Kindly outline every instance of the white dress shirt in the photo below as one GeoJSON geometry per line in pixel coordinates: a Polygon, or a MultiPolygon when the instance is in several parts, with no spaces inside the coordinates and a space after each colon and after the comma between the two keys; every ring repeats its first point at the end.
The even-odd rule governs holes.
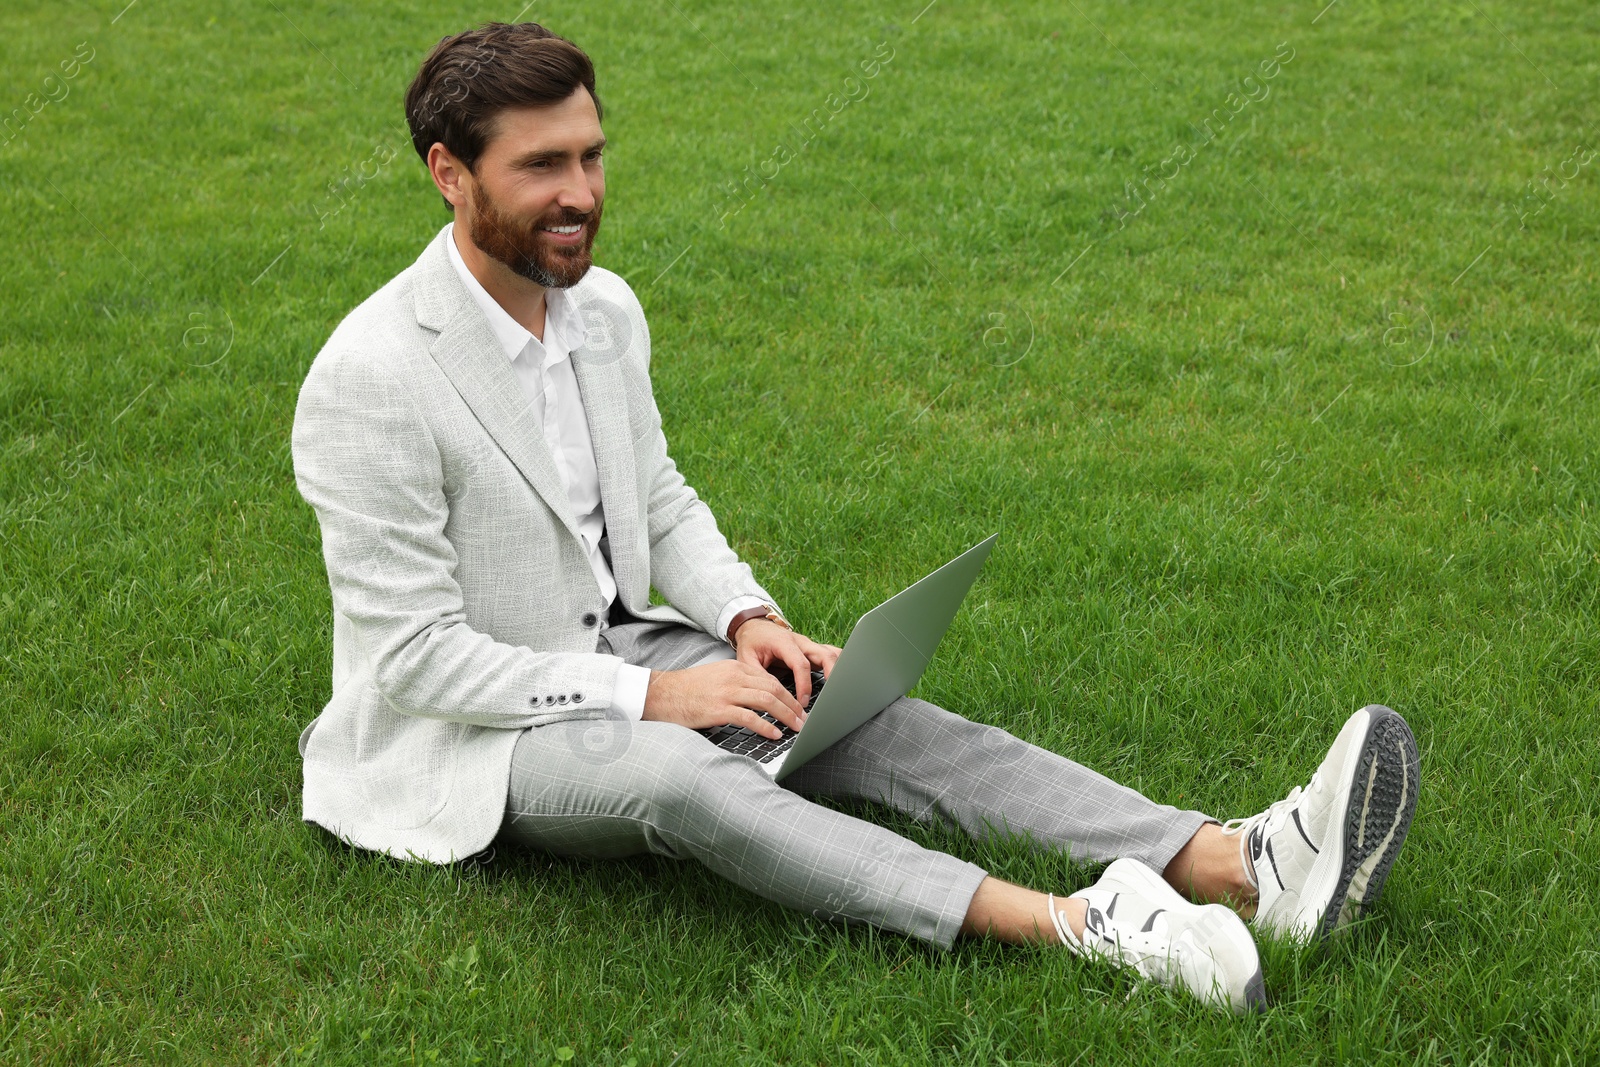
{"type": "MultiPolygon", "coordinates": [[[[456,244],[452,225],[447,244],[450,260],[475,303],[480,307],[509,361],[548,446],[572,508],[592,572],[607,608],[616,597],[616,580],[600,548],[605,522],[593,445],[570,353],[584,344],[588,327],[561,288],[547,289],[544,337],[542,341],[511,317],[483,287],[467,267],[456,244]]],[[[624,663],[620,668],[613,694],[612,709],[634,720],[642,719],[650,672],[647,668],[624,663]]],[[[752,595],[733,599],[720,613],[717,636],[724,637],[735,613],[766,602],[752,595]]]]}

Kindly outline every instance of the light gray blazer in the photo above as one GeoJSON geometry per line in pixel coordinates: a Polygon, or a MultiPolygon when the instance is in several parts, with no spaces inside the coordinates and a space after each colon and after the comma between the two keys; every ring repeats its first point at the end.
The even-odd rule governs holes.
{"type": "MultiPolygon", "coordinates": [[[[612,691],[621,659],[594,651],[604,607],[554,462],[500,345],[448,260],[446,227],[412,264],[347,316],[318,354],[300,391],[291,439],[298,489],[319,517],[333,606],[332,698],[299,738],[304,764],[303,816],[359,847],[442,864],[486,848],[502,823],[513,747],[521,729],[562,720],[612,717],[612,691]]],[[[680,621],[712,633],[723,606],[745,594],[773,601],[729,547],[709,511],[670,460],[649,379],[650,339],[640,303],[621,277],[596,266],[569,292],[589,328],[584,346],[571,355],[595,451],[611,558],[621,604],[638,618],[680,621]],[[652,584],[673,607],[648,605],[652,584]]]]}

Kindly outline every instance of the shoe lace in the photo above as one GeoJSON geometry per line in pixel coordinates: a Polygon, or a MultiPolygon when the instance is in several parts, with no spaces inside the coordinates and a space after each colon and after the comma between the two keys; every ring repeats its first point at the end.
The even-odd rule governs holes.
{"type": "Polygon", "coordinates": [[[1057,911],[1052,893],[1048,899],[1049,914],[1062,943],[1075,955],[1116,959],[1131,966],[1145,978],[1161,982],[1167,982],[1177,961],[1169,957],[1176,947],[1164,941],[1124,931],[1113,931],[1095,924],[1096,911],[1092,908],[1086,910],[1084,936],[1081,940],[1071,933],[1065,911],[1057,911]]]}
{"type": "Polygon", "coordinates": [[[1085,954],[1115,959],[1130,967],[1146,979],[1165,985],[1172,985],[1181,972],[1184,957],[1195,948],[1187,934],[1175,939],[1160,938],[1124,931],[1113,932],[1099,929],[1090,929],[1095,939],[1085,946],[1085,954]]]}
{"type": "Polygon", "coordinates": [[[1083,940],[1069,935],[1065,921],[1065,912],[1057,913],[1051,901],[1051,914],[1061,938],[1075,955],[1112,961],[1131,968],[1144,979],[1166,986],[1185,985],[1184,969],[1187,959],[1204,953],[1194,942],[1192,932],[1184,931],[1175,937],[1112,928],[1094,924],[1095,911],[1091,908],[1086,916],[1083,940]]]}
{"type": "MultiPolygon", "coordinates": [[[[1221,831],[1224,836],[1238,835],[1241,859],[1246,878],[1253,889],[1259,889],[1254,866],[1254,861],[1250,854],[1250,842],[1254,831],[1259,827],[1264,835],[1272,834],[1284,826],[1299,803],[1305,790],[1296,785],[1285,797],[1252,816],[1232,819],[1222,824],[1221,831]]],[[[1314,776],[1308,788],[1315,792],[1319,785],[1318,777],[1314,776]]]]}

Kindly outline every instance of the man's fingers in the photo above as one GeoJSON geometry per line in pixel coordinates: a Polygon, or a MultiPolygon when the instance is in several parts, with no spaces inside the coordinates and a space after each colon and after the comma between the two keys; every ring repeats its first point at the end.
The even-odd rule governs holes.
{"type": "Polygon", "coordinates": [[[770,671],[763,667],[757,667],[748,674],[746,684],[771,696],[796,713],[802,711],[802,706],[770,671]]]}
{"type": "MultiPolygon", "coordinates": [[[[797,723],[802,721],[803,709],[803,704],[782,685],[772,674],[768,673],[765,680],[770,686],[768,692],[779,701],[784,708],[792,713],[797,723]]],[[[798,724],[792,728],[799,729],[798,724]]],[[[796,678],[798,682],[799,675],[797,673],[796,678]]]]}
{"type": "MultiPolygon", "coordinates": [[[[801,729],[803,722],[797,707],[793,706],[793,698],[779,687],[779,693],[774,693],[763,689],[749,690],[739,702],[753,712],[765,712],[797,732],[801,729]]],[[[782,736],[775,728],[761,719],[763,728],[761,732],[773,737],[782,736]],[[765,727],[771,727],[770,733],[765,727]]]]}
{"type": "Polygon", "coordinates": [[[801,647],[812,666],[823,671],[825,678],[829,677],[834,664],[843,650],[836,646],[815,642],[805,638],[801,647]]]}
{"type": "MultiPolygon", "coordinates": [[[[771,739],[781,738],[782,734],[780,729],[749,707],[743,707],[740,714],[729,721],[736,721],[741,725],[771,739]]],[[[763,709],[781,720],[783,716],[778,709],[763,709]]],[[[755,703],[756,699],[750,702],[755,703]]]]}
{"type": "Polygon", "coordinates": [[[785,652],[785,661],[793,675],[796,690],[795,698],[799,707],[803,710],[808,704],[811,691],[811,680],[810,676],[811,664],[808,657],[795,641],[785,652]]]}
{"type": "MultiPolygon", "coordinates": [[[[797,707],[803,707],[809,696],[810,684],[807,657],[800,650],[799,642],[805,638],[784,633],[780,636],[786,640],[773,641],[772,645],[758,650],[754,643],[747,644],[737,655],[738,661],[761,672],[767,679],[772,677],[768,669],[773,662],[782,662],[793,673],[799,701],[797,707]],[[766,662],[761,658],[764,652],[770,657],[766,662]]],[[[787,691],[778,683],[778,690],[788,697],[787,691]]]]}

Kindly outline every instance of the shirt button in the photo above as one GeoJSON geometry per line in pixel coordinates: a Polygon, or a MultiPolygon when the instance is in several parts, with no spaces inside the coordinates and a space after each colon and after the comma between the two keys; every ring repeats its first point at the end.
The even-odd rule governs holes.
{"type": "Polygon", "coordinates": [[[593,612],[587,612],[582,617],[582,624],[586,627],[592,627],[597,625],[599,620],[597,614],[593,612]]]}

